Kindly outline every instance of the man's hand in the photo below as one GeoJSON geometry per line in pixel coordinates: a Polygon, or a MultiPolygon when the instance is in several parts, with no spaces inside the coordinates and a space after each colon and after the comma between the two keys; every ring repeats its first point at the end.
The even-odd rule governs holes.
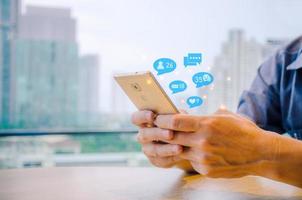
{"type": "Polygon", "coordinates": [[[183,160],[179,155],[183,152],[183,147],[178,144],[168,144],[169,141],[173,139],[174,133],[170,130],[166,130],[154,127],[154,121],[156,116],[153,112],[149,111],[138,111],[132,115],[132,122],[139,127],[139,132],[137,138],[139,142],[142,146],[143,151],[150,161],[150,162],[156,166],[166,168],[176,166],[189,171],[193,170],[188,161],[183,160]],[[166,141],[168,143],[163,143],[162,141],[166,141]]]}
{"type": "Polygon", "coordinates": [[[256,175],[261,176],[295,185],[302,188],[302,141],[300,141],[271,132],[263,130],[251,121],[241,116],[226,111],[220,112],[210,116],[196,116],[180,114],[172,115],[160,115],[156,117],[152,112],[146,111],[140,111],[133,115],[133,122],[141,128],[138,137],[145,153],[153,164],[160,167],[166,167],[177,166],[188,171],[193,171],[193,167],[197,172],[210,177],[223,177],[227,178],[240,177],[246,175],[256,175]]]}
{"type": "Polygon", "coordinates": [[[164,141],[173,144],[183,145],[184,150],[179,157],[190,161],[194,169],[200,173],[212,177],[239,177],[250,174],[255,174],[259,167],[259,163],[265,160],[273,159],[274,150],[274,146],[271,145],[272,141],[268,138],[266,133],[251,121],[241,116],[228,112],[221,112],[217,114],[209,116],[196,116],[179,114],[175,115],[159,115],[153,123],[158,127],[158,131],[164,132],[166,130],[174,131],[174,137],[164,141]]]}

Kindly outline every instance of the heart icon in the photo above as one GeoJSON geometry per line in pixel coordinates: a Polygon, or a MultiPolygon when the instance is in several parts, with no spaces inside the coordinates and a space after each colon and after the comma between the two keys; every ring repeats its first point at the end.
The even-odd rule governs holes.
{"type": "Polygon", "coordinates": [[[189,102],[192,104],[194,104],[196,100],[194,99],[189,99],[189,102]]]}
{"type": "Polygon", "coordinates": [[[196,96],[192,96],[187,99],[187,103],[190,108],[198,107],[198,106],[202,105],[203,101],[200,97],[196,96]]]}

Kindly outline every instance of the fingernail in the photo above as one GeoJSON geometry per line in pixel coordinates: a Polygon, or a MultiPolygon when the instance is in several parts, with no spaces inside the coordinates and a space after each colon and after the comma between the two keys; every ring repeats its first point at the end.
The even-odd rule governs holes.
{"type": "Polygon", "coordinates": [[[173,132],[169,130],[164,130],[163,134],[164,136],[167,140],[171,140],[173,137],[173,132]]]}

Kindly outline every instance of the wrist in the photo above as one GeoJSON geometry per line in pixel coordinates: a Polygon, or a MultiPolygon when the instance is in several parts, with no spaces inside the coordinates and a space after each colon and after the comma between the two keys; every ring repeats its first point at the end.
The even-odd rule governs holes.
{"type": "Polygon", "coordinates": [[[260,161],[264,161],[275,162],[279,160],[280,156],[280,150],[281,140],[283,137],[276,133],[268,131],[262,130],[262,134],[263,134],[261,138],[259,138],[260,140],[260,144],[259,149],[261,152],[261,157],[260,161]]]}
{"type": "Polygon", "coordinates": [[[256,151],[259,152],[259,156],[257,160],[253,165],[252,170],[254,175],[272,178],[273,177],[275,177],[278,171],[278,164],[280,157],[280,141],[283,137],[275,133],[269,131],[261,130],[261,134],[262,134],[259,138],[256,147],[256,151]]]}
{"type": "Polygon", "coordinates": [[[302,141],[287,137],[271,132],[263,130],[257,140],[256,139],[255,151],[257,154],[257,158],[254,162],[249,164],[249,171],[248,171],[250,175],[256,175],[283,182],[300,187],[302,187],[302,173],[301,169],[302,163],[302,141]]]}
{"type": "Polygon", "coordinates": [[[266,177],[272,179],[297,185],[302,183],[302,178],[299,178],[299,183],[291,181],[298,178],[295,177],[302,177],[300,171],[300,167],[302,164],[302,142],[298,140],[280,135],[269,131],[264,131],[264,137],[262,145],[264,145],[262,149],[262,158],[256,163],[253,171],[255,175],[266,177]]]}

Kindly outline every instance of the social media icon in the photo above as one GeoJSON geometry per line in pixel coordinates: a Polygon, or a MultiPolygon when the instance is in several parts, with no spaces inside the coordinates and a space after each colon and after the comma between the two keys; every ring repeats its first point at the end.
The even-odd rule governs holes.
{"type": "Polygon", "coordinates": [[[200,73],[196,73],[192,78],[192,81],[196,84],[196,88],[198,88],[209,85],[214,81],[214,77],[209,73],[205,72],[198,72],[200,73]]]}
{"type": "Polygon", "coordinates": [[[189,53],[188,56],[184,57],[184,65],[185,67],[190,66],[195,66],[200,64],[202,60],[202,54],[200,53],[189,53]]]}
{"type": "Polygon", "coordinates": [[[169,58],[161,58],[157,60],[153,63],[153,68],[157,71],[157,75],[160,75],[174,71],[176,68],[176,62],[173,60],[169,58]]]}
{"type": "Polygon", "coordinates": [[[190,109],[191,108],[192,108],[200,106],[203,104],[203,101],[200,97],[196,96],[192,96],[187,99],[187,103],[190,109]]]}
{"type": "Polygon", "coordinates": [[[186,90],[187,86],[187,85],[184,81],[178,80],[174,80],[176,81],[172,81],[169,85],[169,87],[173,94],[181,92],[185,90],[186,90]]]}

